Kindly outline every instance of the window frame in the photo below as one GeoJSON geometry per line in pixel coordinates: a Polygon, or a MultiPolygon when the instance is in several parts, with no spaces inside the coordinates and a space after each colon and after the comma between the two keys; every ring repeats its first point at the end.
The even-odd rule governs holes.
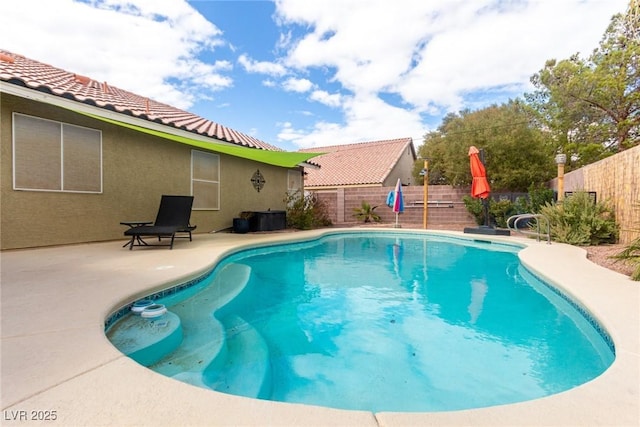
{"type": "Polygon", "coordinates": [[[293,170],[289,169],[287,172],[287,192],[290,194],[294,193],[298,191],[302,192],[304,187],[303,180],[303,176],[301,170],[293,170]],[[292,175],[295,175],[295,180],[298,185],[297,187],[293,187],[290,185],[292,181],[292,175]]]}
{"type": "MultiPolygon", "coordinates": [[[[103,163],[103,139],[102,130],[77,125],[69,123],[16,112],[12,112],[12,187],[14,191],[30,191],[43,192],[66,193],[97,194],[103,194],[104,190],[103,163]],[[16,154],[17,152],[16,148],[20,143],[17,139],[19,138],[18,131],[16,124],[17,117],[21,117],[55,124],[59,126],[60,130],[58,137],[58,152],[60,157],[59,174],[59,188],[42,188],[19,186],[17,182],[19,180],[18,175],[16,154]],[[96,141],[90,142],[93,144],[97,143],[98,155],[97,161],[99,180],[99,190],[65,189],[65,127],[74,128],[96,132],[98,137],[96,141]]],[[[70,144],[74,144],[70,134],[69,135],[70,144]]],[[[73,156],[72,151],[69,151],[69,157],[73,156]]],[[[96,158],[91,160],[95,162],[96,158]]]]}
{"type": "Polygon", "coordinates": [[[201,150],[191,149],[191,168],[190,175],[191,195],[194,196],[194,205],[193,210],[202,211],[220,211],[221,209],[220,203],[221,183],[220,184],[221,166],[220,155],[215,153],[201,150]],[[194,194],[194,182],[208,183],[217,185],[217,193],[214,198],[215,198],[217,206],[215,207],[196,207],[196,194],[194,194]],[[198,178],[194,177],[194,156],[198,156],[196,155],[208,156],[216,162],[217,177],[217,181],[214,180],[198,178]]]}

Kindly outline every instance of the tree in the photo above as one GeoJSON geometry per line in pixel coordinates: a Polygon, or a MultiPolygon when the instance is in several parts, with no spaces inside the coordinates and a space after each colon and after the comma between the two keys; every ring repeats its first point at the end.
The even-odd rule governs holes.
{"type": "MultiPolygon", "coordinates": [[[[472,112],[468,110],[446,116],[437,131],[427,134],[419,151],[421,156],[429,159],[429,183],[435,184],[468,185],[472,179],[469,166],[468,153],[469,147],[473,145],[486,152],[485,165],[492,190],[527,191],[530,185],[545,182],[554,176],[555,167],[553,163],[554,153],[554,146],[547,143],[545,135],[531,119],[532,115],[528,106],[519,100],[512,100],[500,106],[496,105],[472,112]]],[[[422,161],[417,161],[414,173],[418,182],[422,161]]]]}
{"type": "Polygon", "coordinates": [[[638,18],[633,12],[633,0],[627,14],[614,16],[599,45],[587,59],[581,59],[578,54],[562,61],[548,60],[543,69],[530,78],[537,91],[525,96],[530,105],[535,109],[542,124],[553,132],[556,149],[568,155],[570,166],[581,166],[636,145],[640,144],[640,43],[638,18]]]}

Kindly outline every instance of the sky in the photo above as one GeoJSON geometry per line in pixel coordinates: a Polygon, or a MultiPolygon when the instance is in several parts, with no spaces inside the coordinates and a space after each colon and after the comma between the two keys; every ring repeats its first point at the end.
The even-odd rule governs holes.
{"type": "Polygon", "coordinates": [[[426,132],[436,130],[446,114],[504,103],[533,90],[529,80],[550,59],[566,59],[577,52],[584,59],[596,48],[613,15],[626,12],[628,0],[196,0],[14,0],[4,3],[0,15],[0,48],[178,107],[290,151],[306,148],[409,137],[419,146],[426,132]]]}

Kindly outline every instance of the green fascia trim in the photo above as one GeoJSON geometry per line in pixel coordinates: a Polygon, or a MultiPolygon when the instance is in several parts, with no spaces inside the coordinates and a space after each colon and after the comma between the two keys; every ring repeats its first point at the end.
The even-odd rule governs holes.
{"type": "Polygon", "coordinates": [[[293,168],[306,161],[323,153],[304,153],[280,151],[272,151],[214,142],[207,142],[194,139],[165,132],[155,130],[115,120],[85,112],[74,110],[75,112],[109,123],[184,144],[202,149],[221,153],[262,163],[287,168],[293,168]]]}

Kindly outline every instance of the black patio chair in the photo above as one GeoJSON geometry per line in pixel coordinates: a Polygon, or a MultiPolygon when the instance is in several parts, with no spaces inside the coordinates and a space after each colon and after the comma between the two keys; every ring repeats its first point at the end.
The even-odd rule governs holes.
{"type": "Polygon", "coordinates": [[[190,218],[193,202],[193,196],[185,196],[163,195],[159,207],[155,222],[135,221],[126,221],[120,223],[131,227],[123,233],[132,239],[123,246],[129,246],[130,251],[134,246],[150,246],[142,237],[158,237],[159,242],[164,238],[171,238],[170,243],[165,245],[157,244],[151,246],[168,246],[172,249],[175,238],[188,237],[192,242],[192,232],[197,227],[190,225],[190,218]],[[176,234],[188,234],[185,236],[180,236],[176,234]]]}

